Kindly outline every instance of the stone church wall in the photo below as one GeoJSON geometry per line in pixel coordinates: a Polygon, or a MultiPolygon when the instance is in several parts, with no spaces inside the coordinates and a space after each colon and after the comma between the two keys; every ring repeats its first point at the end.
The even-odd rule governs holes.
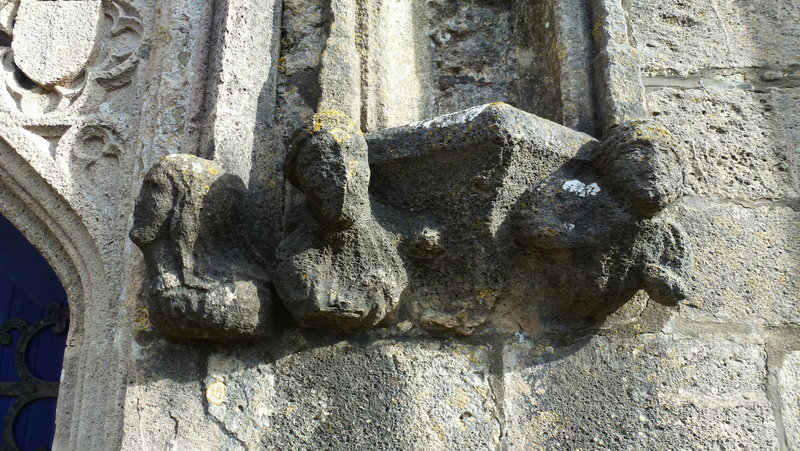
{"type": "MultiPolygon", "coordinates": [[[[786,450],[800,448],[800,5],[796,1],[524,0],[9,0],[0,2],[0,124],[0,210],[41,250],[66,286],[72,315],[57,417],[56,449],[715,449],[736,447],[786,450]],[[424,261],[408,269],[410,284],[396,312],[373,328],[330,331],[299,327],[285,313],[270,336],[214,340],[171,336],[152,310],[149,273],[141,251],[129,238],[135,202],[149,170],[167,155],[188,154],[209,160],[241,183],[248,208],[241,224],[268,273],[277,272],[278,248],[287,233],[302,223],[304,194],[283,175],[288,136],[320,110],[341,110],[368,138],[372,176],[369,194],[380,203],[390,203],[395,169],[375,147],[384,130],[493,102],[502,102],[575,130],[587,141],[601,142],[630,120],[651,120],[661,125],[681,154],[680,191],[657,215],[680,222],[692,252],[683,301],[665,306],[640,289],[581,327],[552,320],[552,310],[567,316],[576,310],[550,291],[555,279],[578,285],[584,267],[560,267],[540,285],[495,284],[494,264],[505,259],[476,244],[475,277],[436,267],[426,279],[424,261]],[[445,294],[471,292],[464,306],[445,294]],[[459,282],[440,287],[436,270],[459,282]]],[[[471,240],[505,234],[497,204],[471,240]]],[[[523,262],[514,279],[545,268],[523,262]]]]}

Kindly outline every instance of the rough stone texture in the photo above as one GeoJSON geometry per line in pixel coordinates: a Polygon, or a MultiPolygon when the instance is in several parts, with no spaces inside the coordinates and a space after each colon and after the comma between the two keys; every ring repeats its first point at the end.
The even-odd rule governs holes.
{"type": "Polygon", "coordinates": [[[595,96],[598,105],[597,114],[604,133],[608,132],[615,125],[634,120],[643,119],[645,115],[644,92],[640,70],[639,52],[631,45],[627,19],[622,0],[595,0],[590,2],[595,24],[592,30],[597,54],[593,62],[596,90],[595,96]]]}
{"type": "Polygon", "coordinates": [[[500,441],[500,425],[494,391],[489,376],[489,347],[434,341],[407,342],[383,340],[363,345],[355,345],[345,341],[330,343],[305,341],[297,335],[283,338],[290,345],[274,343],[268,351],[222,352],[210,355],[205,379],[206,397],[211,387],[215,393],[208,405],[208,412],[223,429],[247,449],[460,449],[494,449],[500,441]]]}
{"type": "Polygon", "coordinates": [[[800,101],[800,89],[773,89],[766,92],[755,92],[740,90],[681,90],[666,88],[653,91],[647,96],[649,113],[675,133],[687,155],[688,163],[684,169],[688,193],[732,199],[760,200],[797,199],[800,195],[800,117],[792,113],[800,101]]]}
{"type": "Polygon", "coordinates": [[[778,445],[775,420],[765,392],[766,374],[766,356],[763,345],[755,336],[720,338],[711,336],[693,337],[658,333],[631,338],[597,337],[566,346],[546,343],[514,344],[507,347],[504,356],[506,398],[505,402],[506,426],[504,440],[509,449],[552,449],[575,448],[600,449],[650,449],[666,447],[670,449],[724,449],[739,447],[754,449],[776,449],[778,445]]]}
{"type": "Polygon", "coordinates": [[[627,9],[633,31],[632,38],[641,55],[643,71],[649,75],[677,75],[684,76],[709,68],[734,68],[757,67],[785,68],[800,63],[800,10],[794,0],[777,0],[763,3],[746,0],[704,0],[688,2],[666,2],[650,0],[629,0],[627,9]]]}
{"type": "Polygon", "coordinates": [[[33,0],[21,0],[16,15],[13,27],[14,37],[12,48],[14,55],[14,64],[37,84],[47,87],[76,78],[84,68],[94,49],[96,38],[100,28],[101,10],[101,0],[83,1],[58,1],[44,2],[33,0]],[[43,21],[51,21],[45,29],[41,26],[43,21]]]}
{"type": "Polygon", "coordinates": [[[784,423],[784,431],[786,438],[787,444],[792,450],[800,446],[800,352],[794,352],[785,357],[780,370],[779,376],[779,386],[781,393],[781,410],[784,423]]]}
{"type": "MultiPolygon", "coordinates": [[[[561,118],[556,121],[566,126],[591,135],[596,135],[595,113],[596,104],[593,100],[593,73],[591,67],[593,41],[590,31],[592,27],[590,11],[583,0],[552,1],[553,17],[553,44],[551,57],[555,57],[559,78],[559,88],[561,96],[561,118]]],[[[541,21],[528,17],[529,26],[538,26],[541,31],[541,21]]],[[[548,22],[545,22],[545,32],[549,29],[548,22]]],[[[535,66],[543,66],[536,61],[535,66]]],[[[536,86],[541,83],[531,83],[536,86]]]]}
{"type": "MultiPolygon", "coordinates": [[[[469,334],[484,322],[498,297],[539,308],[542,324],[562,320],[591,321],[616,309],[642,287],[657,302],[672,304],[687,296],[685,280],[691,265],[691,251],[684,233],[675,221],[655,216],[678,196],[681,182],[681,156],[670,132],[653,123],[635,122],[618,125],[603,142],[504,104],[489,104],[365,136],[344,112],[322,111],[292,135],[284,169],[287,179],[304,194],[307,216],[290,225],[277,250],[272,280],[280,298],[299,325],[337,331],[374,326],[396,310],[408,282],[405,265],[412,269],[412,288],[405,296],[407,317],[427,328],[469,334]],[[370,201],[370,165],[374,165],[379,178],[371,190],[381,206],[370,201]],[[558,282],[559,274],[570,272],[576,277],[558,282]],[[408,245],[397,245],[409,236],[408,245]]],[[[208,161],[188,156],[169,156],[161,160],[147,175],[136,207],[131,238],[143,250],[150,277],[150,305],[155,328],[171,335],[202,337],[260,334],[274,315],[266,275],[270,267],[247,242],[241,223],[256,211],[245,201],[243,184],[208,161]]]]}
{"type": "Polygon", "coordinates": [[[407,275],[397,250],[395,237],[380,225],[373,216],[368,192],[370,175],[367,144],[357,125],[342,112],[320,112],[293,135],[286,161],[285,172],[292,183],[304,193],[311,216],[300,224],[279,245],[274,281],[277,291],[285,306],[301,325],[332,330],[342,330],[374,326],[397,308],[401,294],[407,285],[407,275]]]}
{"type": "MultiPolygon", "coordinates": [[[[786,450],[799,447],[797,422],[798,220],[798,88],[800,84],[800,36],[797,1],[515,0],[488,1],[332,0],[58,0],[0,2],[0,209],[52,263],[68,292],[72,321],[58,408],[56,449],[125,449],[364,448],[459,449],[550,448],[741,448],[786,450]],[[469,302],[496,308],[476,337],[434,337],[403,307],[369,332],[332,336],[297,330],[287,320],[277,338],[221,344],[163,339],[152,330],[146,304],[146,266],[127,233],[132,223],[133,202],[147,170],[165,154],[186,153],[216,159],[221,168],[242,178],[256,211],[244,226],[266,260],[285,233],[301,220],[303,195],[286,183],[282,171],[286,139],[324,103],[338,109],[359,109],[353,118],[368,133],[437,115],[500,99],[583,132],[601,134],[627,114],[642,120],[642,86],[646,88],[647,111],[682,143],[684,197],[655,218],[682,223],[696,259],[685,305],[672,307],[657,304],[643,290],[592,329],[581,331],[582,342],[569,347],[543,341],[541,319],[525,309],[542,299],[542,290],[503,293],[466,252],[452,287],[468,291],[469,302]],[[98,8],[102,17],[95,29],[52,15],[59,8],[98,8]],[[352,14],[352,27],[330,30],[341,11],[352,14]],[[336,42],[351,56],[356,49],[358,62],[334,58],[336,42]],[[350,81],[346,90],[332,90],[338,77],[350,81]],[[47,11],[35,21],[25,8],[47,11]]],[[[405,265],[443,257],[449,242],[436,223],[423,222],[397,244],[405,265]]],[[[397,215],[373,197],[390,181],[410,190],[411,183],[382,179],[378,162],[371,175],[373,215],[383,225],[397,215]]],[[[437,322],[464,324],[448,295],[425,300],[443,305],[437,322]]],[[[455,193],[486,193],[487,178],[455,182],[455,193]]],[[[552,175],[570,155],[529,159],[552,175]]],[[[501,220],[464,228],[503,231],[501,220]]],[[[569,284],[575,273],[561,270],[555,282],[569,284]]],[[[412,291],[417,270],[408,269],[412,291]]],[[[541,272],[525,278],[548,280],[541,272]]],[[[424,277],[447,279],[434,271],[424,277]]]]}
{"type": "Polygon", "coordinates": [[[694,249],[695,266],[691,278],[692,294],[681,308],[683,318],[701,321],[759,323],[774,326],[800,323],[800,260],[797,255],[800,248],[800,212],[781,205],[739,205],[732,203],[718,203],[700,198],[686,198],[678,205],[673,213],[681,218],[694,249]]]}
{"type": "Polygon", "coordinates": [[[131,346],[128,388],[124,409],[137,413],[126,417],[125,426],[127,432],[121,444],[121,449],[168,449],[173,450],[182,448],[203,449],[213,444],[222,449],[237,449],[238,443],[216,424],[212,416],[208,414],[208,405],[204,398],[203,378],[205,363],[205,354],[190,344],[178,344],[141,336],[131,346]]]}
{"type": "Polygon", "coordinates": [[[200,338],[225,338],[268,334],[275,314],[275,302],[265,268],[258,265],[257,253],[247,240],[242,224],[245,216],[245,188],[240,178],[224,172],[216,163],[189,155],[169,155],[162,158],[146,175],[134,212],[134,223],[129,237],[142,251],[148,269],[149,285],[149,316],[154,327],[166,335],[200,338]]]}
{"type": "Polygon", "coordinates": [[[491,104],[368,135],[372,163],[377,180],[371,188],[377,200],[394,210],[393,225],[406,242],[400,249],[409,257],[410,285],[404,297],[412,319],[432,329],[450,329],[466,335],[482,323],[499,297],[507,304],[533,305],[543,324],[570,318],[589,321],[618,307],[644,286],[660,302],[673,303],[685,296],[685,276],[692,258],[681,228],[652,217],[672,201],[680,190],[680,158],[668,131],[653,124],[637,123],[619,125],[604,143],[503,104],[491,104]],[[559,277],[573,272],[574,278],[559,277]]]}
{"type": "Polygon", "coordinates": [[[406,124],[430,115],[433,107],[431,90],[433,73],[431,63],[435,49],[427,25],[428,9],[426,1],[400,0],[372,0],[361,2],[359,9],[360,27],[357,31],[357,42],[362,61],[361,114],[362,130],[372,131],[406,124]]]}

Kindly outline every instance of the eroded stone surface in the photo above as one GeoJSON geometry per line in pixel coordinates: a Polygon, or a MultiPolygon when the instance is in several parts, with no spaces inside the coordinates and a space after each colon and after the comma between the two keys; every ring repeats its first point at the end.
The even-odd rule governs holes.
{"type": "Polygon", "coordinates": [[[784,358],[778,379],[781,396],[781,411],[783,419],[784,432],[787,440],[787,444],[792,450],[800,445],[800,352],[793,352],[784,358]]]}
{"type": "Polygon", "coordinates": [[[694,290],[682,308],[682,316],[701,321],[755,322],[772,325],[800,324],[800,262],[797,257],[800,246],[800,213],[786,206],[759,206],[750,208],[732,203],[719,204],[700,199],[686,199],[677,206],[675,213],[681,217],[695,250],[695,265],[690,284],[694,290]]]}
{"type": "Polygon", "coordinates": [[[505,304],[531,304],[543,325],[569,318],[582,322],[610,312],[643,287],[659,302],[674,303],[686,296],[685,278],[692,257],[684,234],[674,221],[655,216],[681,192],[681,155],[670,132],[654,123],[635,122],[620,125],[601,143],[588,136],[503,104],[489,104],[368,135],[372,165],[377,177],[371,188],[376,198],[404,220],[394,219],[394,226],[405,239],[400,251],[409,257],[410,285],[406,295],[408,313],[427,328],[469,333],[482,323],[499,298],[505,304]]]}
{"type": "Polygon", "coordinates": [[[215,423],[213,417],[206,413],[203,379],[204,355],[195,346],[156,339],[152,341],[144,340],[133,344],[129,374],[130,381],[125,402],[125,409],[136,414],[127,416],[124,426],[127,432],[119,445],[120,449],[179,449],[183,448],[204,449],[211,447],[230,449],[243,449],[238,442],[215,423]]]}
{"type": "Polygon", "coordinates": [[[49,86],[75,78],[89,64],[89,59],[97,44],[97,37],[100,26],[102,2],[100,0],[76,1],[61,0],[53,1],[21,0],[14,25],[14,39],[12,47],[16,65],[31,79],[39,85],[49,86]]]}
{"type": "Polygon", "coordinates": [[[189,155],[170,155],[161,159],[146,175],[134,212],[134,225],[129,236],[142,250],[148,271],[150,319],[156,329],[168,335],[204,338],[208,337],[221,338],[242,336],[263,335],[270,331],[274,315],[274,299],[265,269],[258,265],[258,257],[246,238],[241,227],[244,216],[244,186],[240,179],[226,173],[213,162],[189,155]]]}
{"type": "Polygon", "coordinates": [[[220,353],[209,356],[206,386],[224,381],[227,397],[223,403],[209,405],[208,410],[221,426],[248,448],[287,449],[494,449],[500,441],[500,427],[494,393],[489,380],[489,347],[462,345],[437,342],[413,342],[380,341],[365,345],[354,345],[346,342],[297,344],[292,353],[272,359],[264,359],[265,353],[220,353]]]}
{"type": "Polygon", "coordinates": [[[628,9],[635,43],[642,57],[642,68],[647,74],[686,75],[707,68],[742,67],[785,67],[800,63],[800,54],[796,51],[800,44],[800,10],[794,0],[779,0],[763,3],[746,0],[705,0],[689,2],[665,2],[650,0],[631,0],[628,9]]]}
{"type": "Polygon", "coordinates": [[[648,97],[648,112],[674,133],[681,148],[686,155],[687,163],[683,168],[688,192],[706,196],[750,200],[799,198],[800,189],[800,119],[792,113],[800,100],[800,89],[778,89],[765,92],[661,89],[650,93],[648,97]]]}
{"type": "Polygon", "coordinates": [[[394,237],[373,216],[368,190],[370,177],[367,144],[354,122],[340,112],[320,112],[293,135],[284,170],[290,181],[304,193],[310,215],[280,243],[274,279],[275,287],[284,304],[299,324],[328,330],[346,330],[373,326],[396,309],[407,283],[405,267],[398,254],[394,237]]]}
{"type": "Polygon", "coordinates": [[[766,374],[766,354],[759,340],[746,336],[735,339],[694,338],[665,335],[643,335],[632,339],[607,337],[597,337],[566,347],[544,343],[516,344],[507,347],[505,353],[505,372],[507,433],[504,438],[510,449],[550,449],[573,448],[603,449],[668,447],[674,449],[746,447],[756,449],[775,449],[778,445],[775,433],[775,420],[765,392],[766,374]]]}

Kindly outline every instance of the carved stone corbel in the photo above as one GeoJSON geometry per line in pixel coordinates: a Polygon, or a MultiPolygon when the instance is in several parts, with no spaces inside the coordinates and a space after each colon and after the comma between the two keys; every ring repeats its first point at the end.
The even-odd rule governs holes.
{"type": "Polygon", "coordinates": [[[170,155],[163,158],[151,168],[145,178],[134,212],[134,224],[129,236],[143,252],[148,272],[148,304],[151,323],[158,331],[171,336],[201,338],[232,338],[265,335],[271,332],[275,303],[265,268],[261,266],[241,227],[245,213],[245,187],[240,178],[227,174],[214,162],[189,155],[170,155]]]}
{"type": "Polygon", "coordinates": [[[397,308],[407,283],[406,271],[396,249],[396,239],[374,217],[368,191],[370,180],[367,144],[356,124],[341,112],[330,111],[317,114],[292,136],[284,169],[287,179],[305,194],[308,217],[280,243],[274,280],[278,295],[299,324],[327,330],[347,330],[374,326],[397,308]]]}
{"type": "Polygon", "coordinates": [[[688,239],[678,223],[663,211],[681,193],[681,156],[668,131],[650,122],[633,122],[617,126],[601,141],[504,104],[491,104],[364,136],[343,112],[320,112],[291,136],[284,167],[285,176],[304,196],[300,219],[278,245],[275,265],[262,263],[238,226],[248,212],[241,180],[224,174],[213,162],[183,155],[165,157],[149,172],[137,204],[132,239],[142,248],[149,271],[151,317],[156,328],[171,335],[220,338],[268,333],[275,305],[268,278],[284,306],[299,325],[332,331],[369,328],[396,314],[427,329],[469,334],[484,323],[497,304],[532,307],[545,327],[600,319],[643,289],[657,302],[673,304],[686,296],[691,257],[688,239]]]}

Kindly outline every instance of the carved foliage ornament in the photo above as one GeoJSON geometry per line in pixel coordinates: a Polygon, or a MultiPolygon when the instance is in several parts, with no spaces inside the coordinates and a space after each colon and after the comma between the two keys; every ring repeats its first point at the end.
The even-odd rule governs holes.
{"type": "Polygon", "coordinates": [[[614,310],[642,288],[657,302],[673,304],[686,296],[691,257],[688,241],[680,226],[662,212],[681,191],[681,158],[669,132],[654,123],[634,122],[618,126],[602,141],[503,104],[491,104],[364,136],[342,112],[320,112],[292,135],[284,167],[286,177],[305,197],[305,206],[275,251],[275,261],[265,262],[255,252],[242,222],[249,210],[243,183],[209,161],[186,155],[166,156],[147,173],[137,204],[131,237],[142,250],[149,273],[149,306],[154,328],[166,334],[185,337],[228,338],[269,334],[277,311],[283,308],[302,326],[334,331],[359,329],[406,318],[428,329],[468,334],[484,323],[498,302],[534,308],[543,323],[596,318],[614,310]]]}

